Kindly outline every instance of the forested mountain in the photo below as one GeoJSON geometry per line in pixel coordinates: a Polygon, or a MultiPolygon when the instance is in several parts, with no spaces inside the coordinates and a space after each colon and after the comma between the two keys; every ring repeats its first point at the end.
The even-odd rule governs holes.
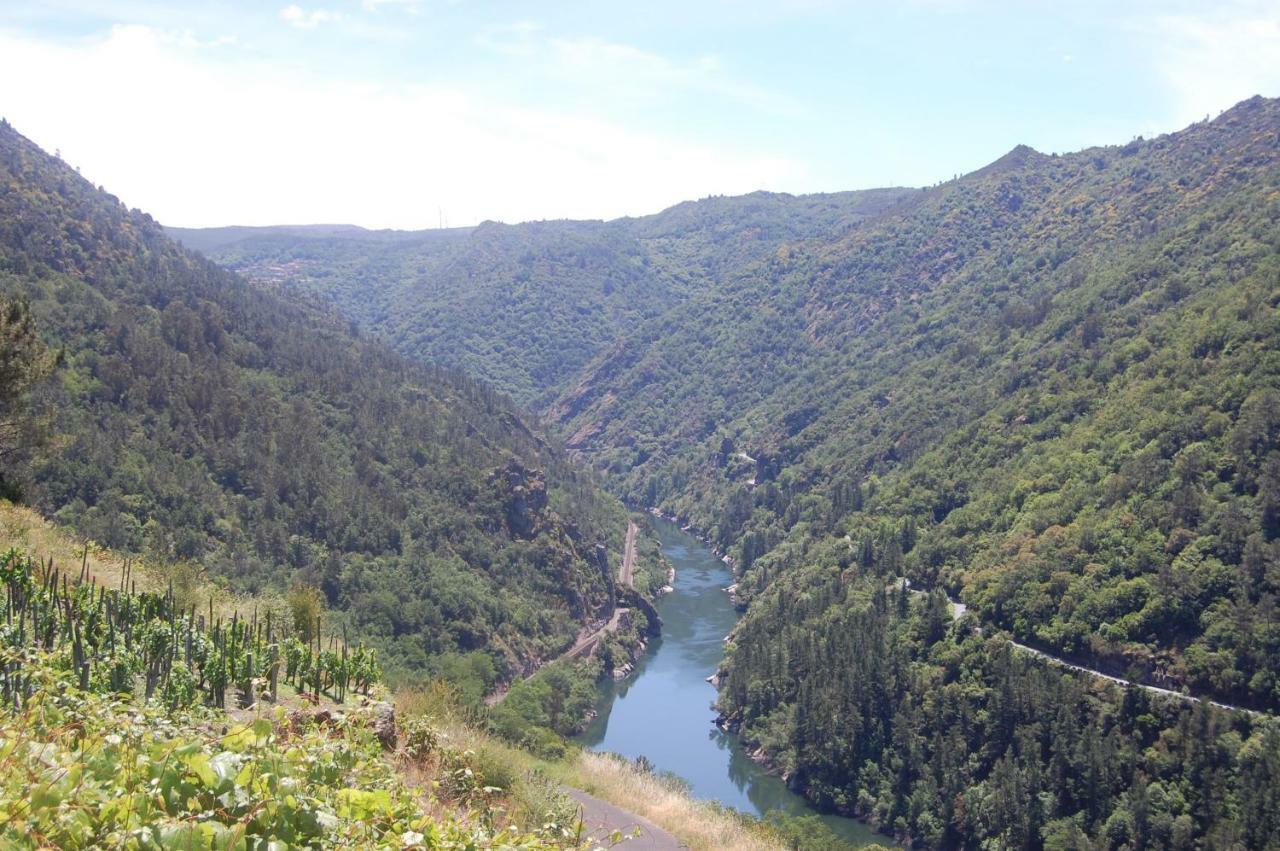
{"type": "Polygon", "coordinates": [[[1280,738],[1273,722],[1105,686],[1090,676],[1064,674],[1010,647],[1001,634],[1120,675],[1274,713],[1280,701],[1280,102],[1258,98],[1177,134],[1057,157],[1019,148],[981,171],[927,191],[835,241],[797,246],[728,276],[599,360],[552,409],[575,444],[611,470],[622,493],[690,519],[736,556],[747,612],[733,639],[722,682],[723,717],[815,799],[932,846],[1055,847],[1275,847],[1279,840],[1280,738]],[[932,595],[885,594],[905,576],[932,595]],[[947,594],[969,604],[967,616],[951,627],[947,594]]]}
{"type": "Polygon", "coordinates": [[[0,296],[29,300],[37,330],[64,361],[37,403],[52,416],[50,448],[34,460],[26,497],[49,515],[103,544],[165,563],[193,562],[244,591],[302,583],[318,587],[359,636],[378,647],[392,672],[437,672],[490,685],[571,644],[580,626],[609,606],[612,579],[596,548],[605,543],[611,565],[620,558],[627,514],[492,390],[451,370],[414,365],[307,306],[262,290],[174,243],[148,215],[127,208],[3,124],[0,128],[0,296]]]}
{"type": "MultiPolygon", "coordinates": [[[[527,359],[520,376],[497,379],[540,408],[626,499],[681,516],[734,556],[745,615],[733,635],[720,683],[723,719],[812,799],[930,847],[1270,848],[1280,846],[1280,737],[1274,716],[1280,706],[1280,101],[1256,98],[1176,134],[1054,157],[1020,146],[982,170],[929,189],[795,199],[759,195],[682,205],[655,217],[611,223],[551,223],[435,236],[438,255],[506,238],[525,252],[469,249],[456,277],[423,265],[415,293],[439,289],[442,301],[379,300],[393,275],[363,271],[413,244],[372,235],[330,267],[295,234],[270,251],[253,247],[258,237],[210,248],[233,264],[276,264],[280,279],[319,294],[411,354],[426,350],[408,339],[463,320],[456,363],[527,359]],[[604,316],[616,269],[635,271],[622,291],[635,294],[584,346],[578,319],[552,310],[582,304],[604,316]],[[1009,641],[1195,698],[1162,697],[1053,666],[1009,641]],[[546,308],[512,312],[506,294],[533,281],[546,308]],[[568,272],[604,232],[613,248],[568,272]],[[548,339],[570,352],[545,371],[548,339]],[[475,303],[457,295],[481,291],[501,294],[475,303]],[[1209,699],[1256,711],[1214,709],[1209,699]]],[[[335,253],[345,236],[313,243],[335,253]]]]}
{"type": "Polygon", "coordinates": [[[565,390],[592,358],[611,347],[634,328],[703,289],[723,270],[766,257],[781,244],[799,239],[839,234],[904,196],[904,189],[793,197],[769,193],[684,203],[655,216],[606,222],[549,221],[511,226],[490,222],[475,228],[410,232],[371,231],[339,226],[256,228],[170,229],[171,235],[255,281],[321,296],[403,353],[463,369],[529,405],[539,406],[565,390]]]}
{"type": "Polygon", "coordinates": [[[684,513],[738,553],[748,595],[810,547],[850,536],[852,557],[961,597],[991,622],[1048,648],[1156,676],[1229,700],[1279,707],[1280,640],[1273,606],[1280,584],[1275,540],[1280,531],[1280,363],[1278,359],[1280,104],[1257,98],[1206,124],[1157,139],[1051,158],[1022,147],[981,171],[929,191],[836,242],[792,248],[737,274],[631,339],[620,355],[603,358],[554,409],[577,444],[615,471],[629,497],[684,513]]]}

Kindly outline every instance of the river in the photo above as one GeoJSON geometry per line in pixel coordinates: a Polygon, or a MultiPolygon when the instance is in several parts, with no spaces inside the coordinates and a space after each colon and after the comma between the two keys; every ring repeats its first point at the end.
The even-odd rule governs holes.
{"type": "MultiPolygon", "coordinates": [[[[749,758],[737,738],[721,731],[713,724],[715,690],[706,680],[716,669],[723,656],[723,639],[739,618],[724,589],[734,581],[731,570],[702,543],[669,521],[654,519],[664,554],[676,570],[675,590],[656,603],[663,622],[662,638],[654,640],[633,675],[625,681],[604,683],[595,719],[578,739],[593,750],[612,751],[632,759],[643,755],[659,770],[671,772],[687,781],[695,797],[713,800],[758,816],[775,809],[797,815],[815,812],[807,802],[749,758]]],[[[826,815],[821,818],[853,848],[876,843],[892,845],[892,840],[876,834],[858,820],[826,815]]]]}

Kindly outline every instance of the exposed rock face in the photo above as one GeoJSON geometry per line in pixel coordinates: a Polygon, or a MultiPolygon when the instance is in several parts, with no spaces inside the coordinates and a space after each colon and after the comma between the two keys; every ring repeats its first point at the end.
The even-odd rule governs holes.
{"type": "Polygon", "coordinates": [[[630,608],[638,608],[644,612],[648,621],[648,632],[650,636],[656,636],[660,634],[662,621],[652,603],[636,590],[624,586],[618,588],[618,601],[620,605],[624,605],[630,608]]]}
{"type": "Polygon", "coordinates": [[[508,528],[515,537],[530,538],[536,536],[540,525],[541,513],[547,506],[547,491],[545,475],[542,471],[526,469],[516,461],[495,473],[507,490],[506,517],[508,528]]]}

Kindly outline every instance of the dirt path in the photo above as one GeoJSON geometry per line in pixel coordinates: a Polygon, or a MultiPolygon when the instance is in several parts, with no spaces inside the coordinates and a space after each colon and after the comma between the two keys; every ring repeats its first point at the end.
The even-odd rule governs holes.
{"type": "Polygon", "coordinates": [[[685,847],[673,836],[649,820],[574,788],[563,786],[563,791],[578,803],[589,847],[613,847],[609,837],[615,830],[627,838],[620,846],[628,851],[676,851],[685,847]],[[639,836],[633,836],[638,828],[639,836]]]}

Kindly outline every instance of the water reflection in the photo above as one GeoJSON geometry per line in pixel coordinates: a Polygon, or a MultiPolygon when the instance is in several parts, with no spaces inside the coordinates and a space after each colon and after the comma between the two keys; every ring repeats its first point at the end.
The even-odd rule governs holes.
{"type": "MultiPolygon", "coordinates": [[[[657,521],[664,552],[677,571],[676,591],[657,603],[664,625],[662,638],[654,641],[635,674],[625,682],[603,684],[597,717],[580,738],[587,747],[619,753],[631,760],[643,755],[659,769],[674,773],[689,783],[694,795],[759,815],[776,808],[795,815],[813,812],[805,801],[750,759],[738,740],[713,726],[715,690],[704,679],[715,671],[723,653],[723,639],[739,616],[722,589],[734,580],[728,568],[699,542],[669,522],[657,521]]],[[[823,820],[855,847],[876,842],[889,843],[855,820],[829,816],[823,820]]]]}

